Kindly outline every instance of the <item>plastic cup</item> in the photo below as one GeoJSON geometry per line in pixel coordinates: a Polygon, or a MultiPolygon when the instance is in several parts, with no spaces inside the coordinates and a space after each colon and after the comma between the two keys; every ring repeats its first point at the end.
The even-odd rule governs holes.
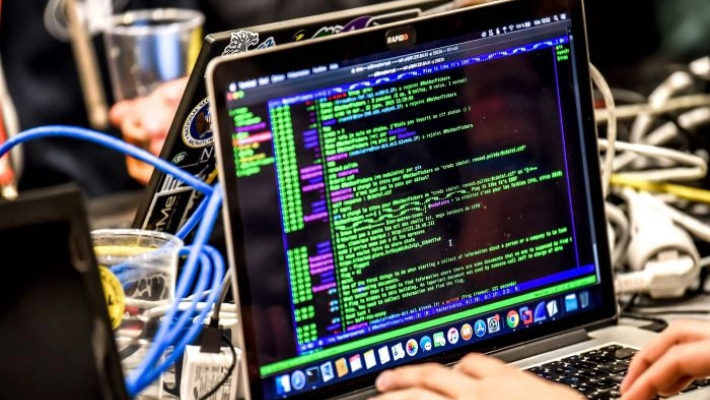
{"type": "Polygon", "coordinates": [[[204,14],[195,10],[171,8],[159,8],[125,12],[109,18],[104,27],[104,38],[112,87],[115,101],[147,96],[160,84],[189,75],[200,49],[202,41],[202,29],[204,22],[204,14]]]}
{"type": "MultiPolygon", "coordinates": [[[[127,376],[137,367],[152,344],[152,340],[165,310],[175,301],[175,290],[179,259],[179,252],[183,245],[183,241],[175,236],[161,232],[136,229],[103,229],[90,232],[99,268],[110,317],[124,373],[127,376]]],[[[162,384],[158,381],[142,392],[140,398],[162,398],[162,384]]]]}

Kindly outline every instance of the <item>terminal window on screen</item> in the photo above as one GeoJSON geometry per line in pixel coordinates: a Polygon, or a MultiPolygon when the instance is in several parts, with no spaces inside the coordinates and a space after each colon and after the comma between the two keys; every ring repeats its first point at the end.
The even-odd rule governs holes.
{"type": "Polygon", "coordinates": [[[241,208],[250,212],[242,214],[248,274],[260,366],[305,355],[392,329],[432,319],[519,292],[594,273],[593,247],[581,163],[581,143],[574,70],[569,57],[574,44],[564,30],[541,41],[524,43],[514,48],[500,46],[490,59],[474,49],[436,67],[419,67],[419,76],[399,76],[367,86],[351,77],[337,84],[315,82],[300,94],[250,100],[250,93],[227,103],[234,124],[233,143],[241,208]]]}

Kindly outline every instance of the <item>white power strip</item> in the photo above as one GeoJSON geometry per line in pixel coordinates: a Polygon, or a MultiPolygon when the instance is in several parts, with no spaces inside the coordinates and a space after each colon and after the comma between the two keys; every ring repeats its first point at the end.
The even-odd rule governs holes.
{"type": "MultiPolygon", "coordinates": [[[[200,351],[200,346],[187,346],[183,360],[183,366],[180,385],[180,400],[198,400],[217,385],[224,377],[233,361],[230,347],[222,347],[220,353],[204,353],[200,351]]],[[[235,348],[237,359],[231,377],[207,400],[233,400],[237,399],[238,380],[240,368],[241,351],[235,348]]]]}

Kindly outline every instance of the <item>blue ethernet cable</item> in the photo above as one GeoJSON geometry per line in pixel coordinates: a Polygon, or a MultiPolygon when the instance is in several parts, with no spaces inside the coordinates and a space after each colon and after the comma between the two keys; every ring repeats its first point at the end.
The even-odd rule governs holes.
{"type": "MultiPolygon", "coordinates": [[[[103,133],[80,127],[57,125],[51,125],[26,130],[11,138],[0,146],[0,157],[6,153],[15,146],[24,142],[47,137],[60,137],[78,139],[95,143],[131,156],[149,164],[167,174],[172,175],[193,187],[206,195],[211,195],[212,187],[182,170],[142,149],[103,133]]],[[[207,199],[204,199],[176,235],[179,239],[184,239],[195,228],[202,217],[207,204],[207,199]]]]}
{"type": "MultiPolygon", "coordinates": [[[[151,384],[161,374],[156,374],[154,378],[147,378],[152,375],[151,371],[156,371],[155,362],[148,364],[144,362],[148,359],[144,357],[140,365],[136,368],[132,370],[126,378],[126,386],[129,396],[133,398],[151,384]]],[[[173,351],[178,357],[182,355],[184,348],[179,348],[175,345],[177,340],[167,340],[167,338],[158,339],[155,336],[149,350],[161,357],[170,346],[175,346],[173,351]]],[[[201,271],[198,286],[206,286],[210,285],[209,280],[213,268],[211,259],[206,253],[201,252],[198,259],[201,271]]],[[[180,333],[192,325],[189,321],[184,320],[173,323],[169,315],[167,314],[162,317],[161,326],[170,326],[170,332],[180,333]]],[[[192,319],[194,311],[199,301],[195,300],[189,309],[182,312],[180,314],[192,319]]],[[[166,369],[172,364],[168,364],[165,369],[166,369]]],[[[168,362],[167,358],[164,363],[168,362]]]]}
{"type": "MultiPolygon", "coordinates": [[[[202,263],[203,271],[200,281],[214,268],[212,287],[205,306],[200,313],[198,321],[203,321],[217,298],[224,274],[224,260],[217,250],[206,244],[215,222],[222,200],[221,187],[217,184],[210,186],[182,170],[142,149],[103,133],[80,127],[54,125],[29,129],[15,136],[0,146],[0,157],[18,144],[37,139],[51,137],[63,137],[89,141],[126,154],[151,165],[163,172],[175,176],[207,196],[177,234],[183,239],[200,223],[178,283],[177,299],[183,298],[194,280],[198,261],[202,263]]],[[[202,323],[193,323],[187,333],[177,345],[174,352],[159,366],[149,369],[172,343],[184,328],[180,323],[171,327],[170,323],[179,310],[179,301],[176,301],[169,310],[166,317],[161,324],[153,344],[149,350],[150,359],[146,358],[139,368],[129,376],[126,383],[129,394],[133,397],[155,380],[181,356],[186,346],[193,341],[202,329],[202,323]]],[[[191,315],[194,311],[193,307],[184,314],[191,315]]],[[[187,323],[187,319],[180,318],[179,322],[187,323]]],[[[200,298],[196,296],[194,305],[200,298]]]]}
{"type": "Polygon", "coordinates": [[[148,163],[164,173],[172,175],[193,187],[206,195],[212,194],[212,187],[184,171],[140,148],[106,134],[81,127],[77,127],[60,125],[50,125],[46,126],[33,128],[26,130],[14,136],[0,146],[0,157],[6,153],[17,144],[37,139],[51,137],[61,137],[79,139],[95,143],[131,156],[141,161],[148,163]]]}
{"type": "MultiPolygon", "coordinates": [[[[155,364],[170,344],[168,340],[182,331],[182,327],[171,327],[167,324],[161,324],[157,332],[154,336],[154,341],[135,372],[128,377],[127,385],[130,394],[135,396],[161,374],[155,369],[148,369],[155,364]]],[[[212,254],[211,247],[206,245],[220,209],[222,201],[222,189],[218,182],[214,187],[212,195],[208,196],[208,201],[203,218],[196,232],[183,272],[189,276],[194,276],[197,261],[202,251],[206,250],[212,254]]],[[[218,277],[208,296],[207,305],[213,305],[218,295],[224,273],[224,264],[220,255],[218,262],[221,269],[215,268],[213,276],[218,277]]],[[[190,285],[187,279],[181,279],[176,292],[176,298],[180,299],[186,296],[190,285]]],[[[166,321],[172,321],[178,311],[177,301],[164,317],[166,321]]],[[[184,347],[193,340],[189,340],[185,345],[176,347],[173,355],[178,356],[184,351],[184,347]]],[[[193,324],[187,335],[196,327],[195,337],[202,328],[202,324],[193,324]]],[[[204,307],[200,315],[206,315],[210,307],[204,307]]],[[[196,296],[194,302],[200,301],[196,296]]],[[[180,343],[185,342],[185,336],[180,343]]]]}
{"type": "MultiPolygon", "coordinates": [[[[154,335],[154,343],[167,343],[170,345],[175,342],[177,336],[181,331],[183,326],[185,326],[190,322],[195,311],[201,299],[196,297],[189,305],[187,309],[181,311],[177,310],[176,314],[180,314],[176,322],[174,322],[170,329],[166,331],[164,336],[154,335]],[[181,328],[175,328],[176,326],[181,328]]],[[[201,292],[207,289],[209,278],[212,272],[212,265],[210,260],[201,248],[200,253],[200,276],[195,286],[196,292],[201,292]]],[[[169,321],[173,321],[173,318],[177,316],[166,314],[165,318],[169,321]]],[[[162,354],[159,348],[155,348],[158,355],[162,354]]],[[[192,246],[187,246],[186,251],[191,251],[192,246]]],[[[181,297],[176,297],[178,302],[181,297]]]]}
{"type": "MultiPolygon", "coordinates": [[[[195,235],[188,257],[183,268],[183,274],[189,277],[193,277],[196,271],[196,263],[202,247],[206,244],[212,231],[222,200],[221,191],[219,184],[215,184],[215,189],[210,197],[208,197],[208,203],[204,215],[195,235]]],[[[153,346],[147,353],[138,368],[141,369],[146,365],[150,365],[156,362],[161,353],[158,352],[159,349],[153,346]]],[[[176,299],[182,299],[188,295],[188,291],[192,284],[191,280],[181,279],[176,290],[176,299]]],[[[155,335],[155,340],[159,342],[163,340],[168,330],[168,325],[161,325],[155,335]]],[[[172,307],[166,316],[167,321],[172,320],[178,311],[178,307],[172,307]]]]}
{"type": "Polygon", "coordinates": [[[177,237],[184,240],[187,236],[197,225],[201,219],[203,215],[208,203],[208,199],[204,198],[200,203],[191,216],[176,234],[177,237]]]}
{"type": "MultiPolygon", "coordinates": [[[[143,390],[155,380],[173,364],[175,363],[184,352],[186,347],[195,341],[201,330],[210,307],[204,307],[196,319],[199,323],[194,323],[176,346],[174,351],[168,356],[162,364],[150,370],[146,371],[135,381],[129,381],[127,386],[130,395],[134,395],[143,390]]],[[[206,244],[203,249],[212,259],[215,272],[213,275],[212,289],[208,297],[207,304],[214,304],[219,294],[219,290],[224,273],[224,262],[220,253],[216,249],[206,244]]]]}

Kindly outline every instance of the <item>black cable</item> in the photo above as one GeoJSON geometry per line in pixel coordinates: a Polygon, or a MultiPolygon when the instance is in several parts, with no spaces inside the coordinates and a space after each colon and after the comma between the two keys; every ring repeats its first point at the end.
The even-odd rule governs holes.
{"type": "Polygon", "coordinates": [[[222,338],[230,348],[232,355],[232,361],[227,371],[221,380],[208,392],[197,400],[205,400],[209,398],[215,394],[227,381],[233,373],[236,366],[237,360],[237,356],[236,351],[228,336],[222,331],[222,338]]]}
{"type": "Polygon", "coordinates": [[[220,315],[222,305],[225,301],[228,293],[231,287],[232,276],[232,272],[230,270],[225,277],[220,288],[220,292],[218,300],[215,303],[213,309],[212,316],[210,320],[209,326],[213,328],[217,328],[219,323],[219,313],[220,315]]]}
{"type": "Polygon", "coordinates": [[[634,293],[628,301],[624,303],[620,302],[620,312],[623,313],[629,311],[634,307],[634,304],[639,295],[638,291],[637,293],[634,293]]]}
{"type": "Polygon", "coordinates": [[[682,296],[677,298],[659,299],[654,299],[647,296],[639,296],[630,308],[638,310],[643,309],[647,309],[667,307],[682,305],[687,304],[687,302],[703,294],[701,286],[694,290],[689,290],[682,296]]]}
{"type": "Polygon", "coordinates": [[[643,314],[628,312],[623,312],[619,315],[623,318],[627,318],[645,321],[651,322],[651,324],[642,327],[643,329],[652,330],[650,331],[660,332],[668,326],[668,322],[664,319],[651,317],[643,314]]]}
{"type": "Polygon", "coordinates": [[[691,315],[693,314],[706,315],[710,314],[710,310],[706,309],[680,309],[676,310],[672,309],[667,310],[645,311],[642,312],[642,315],[659,315],[678,314],[691,315]]]}

